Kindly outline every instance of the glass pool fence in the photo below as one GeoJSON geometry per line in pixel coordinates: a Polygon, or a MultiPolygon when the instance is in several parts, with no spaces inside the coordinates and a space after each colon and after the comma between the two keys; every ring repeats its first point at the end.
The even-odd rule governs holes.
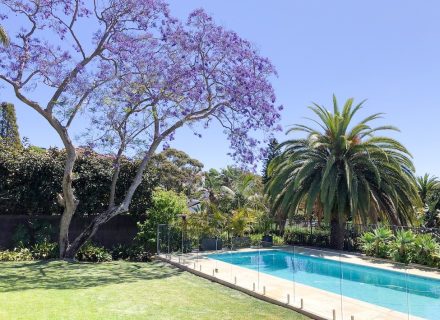
{"type": "Polygon", "coordinates": [[[325,319],[363,319],[368,320],[377,318],[388,319],[437,319],[440,312],[440,273],[438,269],[433,269],[370,258],[357,254],[300,246],[276,246],[270,237],[261,240],[244,237],[203,237],[191,235],[181,229],[166,225],[159,225],[157,231],[157,250],[160,257],[189,269],[193,272],[263,299],[325,319]]]}

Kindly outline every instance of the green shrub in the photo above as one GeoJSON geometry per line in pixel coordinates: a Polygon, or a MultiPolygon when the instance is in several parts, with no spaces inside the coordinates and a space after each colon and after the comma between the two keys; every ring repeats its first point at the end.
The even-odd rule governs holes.
{"type": "Polygon", "coordinates": [[[34,259],[39,260],[53,259],[58,258],[58,247],[57,243],[47,242],[49,241],[44,241],[38,243],[31,247],[31,252],[34,259]]]}
{"type": "Polygon", "coordinates": [[[273,245],[276,246],[280,246],[285,245],[284,238],[280,236],[274,235],[273,236],[273,245]]]}
{"type": "Polygon", "coordinates": [[[12,250],[0,251],[0,261],[30,261],[34,259],[30,250],[26,248],[16,248],[12,250]]]}
{"type": "Polygon", "coordinates": [[[137,262],[146,262],[151,260],[151,252],[146,251],[142,246],[138,245],[124,245],[120,244],[113,247],[111,252],[113,260],[123,260],[137,262]]]}
{"type": "Polygon", "coordinates": [[[365,254],[381,258],[387,258],[389,255],[389,243],[393,238],[393,234],[391,230],[387,228],[383,227],[379,227],[371,232],[366,232],[360,237],[361,249],[365,254]]]}
{"type": "MultiPolygon", "coordinates": [[[[57,194],[62,193],[61,183],[63,175],[65,159],[65,151],[56,149],[43,149],[28,147],[18,151],[0,143],[0,192],[3,196],[0,202],[0,214],[24,214],[39,215],[62,214],[62,208],[57,201],[57,194]]],[[[80,201],[75,215],[94,214],[104,211],[108,205],[108,191],[110,187],[113,171],[113,158],[103,156],[86,149],[78,149],[78,157],[75,163],[74,170],[76,178],[73,183],[76,196],[80,201]]],[[[157,179],[154,168],[150,166],[146,172],[141,184],[134,195],[130,208],[130,213],[140,215],[145,213],[149,205],[152,191],[157,184],[157,179]]],[[[121,164],[121,170],[116,193],[117,201],[124,196],[136,172],[139,160],[131,161],[125,158],[121,164]]]]}
{"type": "Polygon", "coordinates": [[[243,237],[247,233],[252,232],[252,224],[255,220],[255,211],[244,207],[243,208],[239,208],[233,211],[230,217],[228,222],[227,227],[232,234],[237,237],[243,237]]]}
{"type": "Polygon", "coordinates": [[[383,258],[390,258],[398,262],[405,263],[410,263],[412,262],[431,267],[440,267],[440,244],[436,242],[432,235],[428,234],[423,234],[415,235],[411,230],[406,231],[402,230],[398,231],[394,237],[392,233],[389,229],[381,227],[376,229],[371,232],[365,232],[360,238],[362,252],[368,255],[383,258]]]}
{"type": "MultiPolygon", "coordinates": [[[[263,233],[260,233],[256,234],[252,234],[250,235],[251,243],[252,246],[257,246],[261,245],[263,235],[264,235],[263,233]]],[[[275,235],[273,235],[273,245],[276,246],[280,246],[285,244],[284,239],[283,237],[275,235]]]]}
{"type": "Polygon", "coordinates": [[[169,191],[160,189],[156,189],[153,193],[151,207],[147,212],[147,219],[143,222],[138,222],[138,232],[135,238],[137,242],[149,251],[155,251],[156,249],[157,226],[160,224],[164,224],[173,225],[179,218],[179,214],[184,214],[188,213],[187,202],[186,196],[182,194],[178,194],[173,191],[169,191]]]}
{"type": "Polygon", "coordinates": [[[323,247],[330,247],[330,231],[327,229],[321,228],[323,229],[314,228],[312,232],[308,228],[298,227],[293,228],[287,228],[284,234],[284,241],[286,244],[297,245],[303,245],[323,247]]]}
{"type": "Polygon", "coordinates": [[[54,234],[53,226],[48,222],[39,220],[34,218],[30,218],[29,221],[18,225],[14,231],[12,238],[12,242],[14,247],[25,247],[30,248],[31,245],[37,244],[45,242],[51,242],[54,234]]]}
{"type": "Polygon", "coordinates": [[[361,246],[361,248],[362,252],[369,256],[374,256],[375,254],[375,240],[374,233],[372,232],[364,232],[359,239],[361,246]]]}
{"type": "Polygon", "coordinates": [[[256,217],[255,226],[255,230],[259,233],[266,234],[270,234],[274,228],[275,227],[276,227],[274,223],[273,218],[269,213],[265,211],[262,211],[257,213],[256,217]]]}
{"type": "MultiPolygon", "coordinates": [[[[188,234],[193,238],[199,239],[204,238],[209,238],[222,237],[224,234],[227,228],[232,229],[228,225],[228,215],[220,210],[218,206],[208,201],[202,201],[199,209],[195,212],[191,212],[187,217],[187,223],[186,225],[188,234]]],[[[227,236],[223,239],[226,240],[227,236]]]]}
{"type": "Polygon", "coordinates": [[[252,246],[259,246],[261,244],[262,240],[262,238],[263,234],[259,233],[257,234],[252,234],[250,235],[251,243],[252,246]]]}
{"type": "Polygon", "coordinates": [[[90,243],[88,243],[82,247],[77,254],[76,257],[79,261],[96,262],[105,262],[112,261],[112,256],[104,247],[96,246],[90,243]]]}
{"type": "Polygon", "coordinates": [[[414,255],[413,262],[432,267],[440,267],[440,246],[433,237],[429,234],[422,234],[416,236],[414,244],[414,255]]]}
{"type": "Polygon", "coordinates": [[[415,249],[415,240],[416,238],[413,232],[409,230],[405,231],[406,230],[399,230],[396,235],[392,242],[391,240],[389,252],[392,259],[398,262],[405,263],[410,263],[414,257],[415,249]]]}

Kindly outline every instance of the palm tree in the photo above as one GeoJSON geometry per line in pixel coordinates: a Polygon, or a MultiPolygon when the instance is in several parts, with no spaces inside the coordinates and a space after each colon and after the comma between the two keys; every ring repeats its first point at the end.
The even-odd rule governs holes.
{"type": "Polygon", "coordinates": [[[336,98],[333,95],[333,113],[316,104],[309,108],[319,117],[320,121],[309,119],[318,125],[318,129],[303,125],[296,125],[287,132],[301,131],[308,135],[304,138],[288,140],[280,145],[283,151],[270,165],[271,178],[265,189],[274,206],[273,210],[281,210],[286,216],[297,211],[299,206],[303,205],[307,214],[311,214],[316,203],[321,205],[325,221],[329,222],[331,227],[331,243],[334,248],[343,249],[345,222],[350,221],[365,223],[374,222],[380,219],[398,225],[410,223],[415,220],[415,210],[413,204],[418,201],[418,197],[411,156],[405,147],[395,140],[384,136],[374,136],[377,132],[385,130],[399,130],[391,126],[370,127],[370,122],[382,117],[380,113],[369,116],[357,124],[352,125],[353,116],[361,109],[363,102],[353,107],[353,99],[348,99],[340,111],[336,98]]]}
{"type": "Polygon", "coordinates": [[[440,183],[439,179],[435,176],[432,176],[427,173],[423,176],[417,177],[417,182],[418,192],[420,197],[424,204],[426,204],[428,195],[433,191],[437,189],[440,189],[440,183]]]}
{"type": "Polygon", "coordinates": [[[9,44],[9,38],[4,28],[0,25],[0,43],[6,46],[10,45],[9,44]]]}

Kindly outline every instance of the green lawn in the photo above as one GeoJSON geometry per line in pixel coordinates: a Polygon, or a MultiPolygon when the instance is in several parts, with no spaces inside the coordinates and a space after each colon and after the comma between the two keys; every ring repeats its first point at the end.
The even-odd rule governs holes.
{"type": "Polygon", "coordinates": [[[238,292],[160,263],[139,263],[117,262],[99,264],[53,262],[28,262],[0,263],[0,319],[107,319],[231,319],[307,319],[289,310],[263,302],[238,292]]]}

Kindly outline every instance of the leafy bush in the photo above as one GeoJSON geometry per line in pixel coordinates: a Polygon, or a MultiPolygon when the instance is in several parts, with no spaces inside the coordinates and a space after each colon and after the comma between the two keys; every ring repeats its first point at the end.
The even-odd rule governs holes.
{"type": "MultiPolygon", "coordinates": [[[[146,262],[151,260],[151,253],[146,251],[142,246],[136,245],[117,245],[110,252],[104,248],[88,243],[79,251],[76,257],[79,261],[94,262],[106,262],[114,260],[124,260],[138,262],[146,262]]],[[[0,261],[22,261],[41,260],[54,259],[58,258],[58,246],[56,243],[48,242],[41,242],[29,248],[16,248],[13,250],[0,251],[0,261]]]]}
{"type": "Polygon", "coordinates": [[[264,236],[260,233],[256,234],[252,234],[250,235],[251,243],[252,246],[258,246],[260,245],[262,241],[262,236],[264,236]]]}
{"type": "MultiPolygon", "coordinates": [[[[62,193],[61,184],[65,159],[65,151],[56,149],[47,150],[30,147],[24,148],[19,151],[0,143],[0,194],[2,198],[0,205],[0,212],[6,214],[25,214],[40,215],[58,214],[62,213],[62,208],[57,202],[57,194],[62,193]]],[[[76,215],[97,213],[106,209],[113,170],[113,162],[111,158],[98,154],[86,149],[78,149],[78,158],[75,164],[74,170],[76,178],[73,183],[77,198],[81,200],[76,211],[76,215]]],[[[149,168],[145,174],[143,181],[134,196],[130,209],[131,214],[144,214],[150,202],[151,192],[157,184],[157,178],[154,172],[154,168],[149,168]]],[[[124,159],[121,164],[120,178],[118,182],[117,195],[118,200],[123,196],[136,172],[138,162],[124,159]]]]}
{"type": "Polygon", "coordinates": [[[190,237],[196,239],[200,239],[206,237],[210,238],[215,237],[222,237],[223,231],[227,228],[228,220],[227,216],[214,204],[208,201],[206,201],[201,203],[200,209],[196,212],[191,212],[187,217],[187,230],[190,237]]]}
{"type": "Polygon", "coordinates": [[[252,224],[255,220],[255,211],[245,208],[240,208],[233,211],[231,216],[229,220],[228,227],[233,235],[239,237],[243,237],[246,232],[250,232],[252,229],[252,224]]]}
{"type": "Polygon", "coordinates": [[[160,189],[156,189],[153,194],[152,199],[151,207],[147,212],[147,219],[143,222],[138,222],[138,232],[135,238],[135,240],[150,251],[154,251],[156,247],[157,226],[160,224],[172,224],[177,221],[179,214],[188,214],[187,199],[183,194],[178,194],[173,191],[169,191],[160,189]]]}
{"type": "Polygon", "coordinates": [[[413,232],[409,230],[405,231],[406,230],[398,230],[395,237],[390,244],[389,251],[390,255],[395,261],[403,263],[410,263],[414,255],[415,247],[415,240],[416,238],[413,232]]]}
{"type": "Polygon", "coordinates": [[[26,248],[16,248],[12,250],[0,251],[0,261],[30,261],[34,259],[30,250],[26,248]]]}
{"type": "Polygon", "coordinates": [[[393,234],[391,230],[387,228],[383,227],[379,227],[371,232],[367,232],[363,234],[360,238],[361,246],[362,250],[368,255],[375,256],[375,257],[384,258],[388,257],[389,249],[389,243],[393,238],[393,234]]]}
{"type": "MultiPolygon", "coordinates": [[[[259,233],[257,234],[252,234],[250,235],[251,243],[252,246],[258,246],[261,244],[262,240],[262,238],[264,235],[263,233],[259,233]]],[[[273,235],[273,245],[276,246],[280,246],[285,244],[284,239],[283,237],[275,235],[273,235]]]]}
{"type": "Polygon", "coordinates": [[[90,243],[88,243],[82,247],[77,254],[76,257],[79,261],[96,262],[105,262],[112,261],[112,256],[104,247],[96,246],[90,243]]]}
{"type": "Polygon", "coordinates": [[[361,249],[365,254],[382,258],[390,258],[398,262],[405,263],[409,263],[413,262],[431,267],[440,267],[440,244],[436,242],[432,235],[428,234],[421,234],[415,235],[412,231],[399,230],[394,237],[391,231],[385,228],[379,228],[371,232],[366,232],[361,237],[361,249]]]}
{"type": "Polygon", "coordinates": [[[151,260],[151,252],[146,251],[142,246],[136,245],[120,245],[122,244],[112,247],[112,260],[123,260],[137,262],[146,262],[151,260]]]}
{"type": "Polygon", "coordinates": [[[274,226],[274,222],[272,216],[268,213],[263,211],[256,215],[256,226],[255,228],[259,233],[268,234],[271,232],[274,226]]]}
{"type": "Polygon", "coordinates": [[[440,246],[430,234],[420,234],[422,235],[417,235],[414,244],[414,255],[413,262],[425,265],[432,267],[440,267],[440,246]]]}
{"type": "Polygon", "coordinates": [[[53,259],[58,258],[58,247],[57,243],[53,243],[45,241],[38,243],[31,247],[31,252],[34,259],[39,260],[53,259]]]}
{"type": "Polygon", "coordinates": [[[305,245],[311,246],[326,247],[330,247],[330,230],[326,229],[320,229],[314,228],[312,232],[307,228],[303,228],[289,228],[285,230],[284,237],[284,242],[288,244],[305,245]]]}
{"type": "Polygon", "coordinates": [[[273,245],[278,246],[280,246],[285,245],[284,238],[280,236],[274,235],[273,236],[273,245]]]}
{"type": "Polygon", "coordinates": [[[375,238],[373,232],[364,232],[366,233],[362,234],[359,240],[360,240],[361,248],[362,252],[369,256],[374,256],[375,254],[375,238]]]}

